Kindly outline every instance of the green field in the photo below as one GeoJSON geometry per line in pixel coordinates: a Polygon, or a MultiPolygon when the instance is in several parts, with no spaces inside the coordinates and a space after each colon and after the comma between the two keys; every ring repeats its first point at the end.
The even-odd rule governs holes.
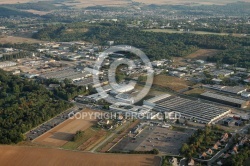
{"type": "Polygon", "coordinates": [[[75,150],[86,141],[95,135],[99,130],[98,128],[97,130],[90,127],[89,129],[85,130],[83,136],[79,139],[76,141],[71,141],[67,142],[65,145],[64,144],[62,148],[73,150],[75,150]]]}

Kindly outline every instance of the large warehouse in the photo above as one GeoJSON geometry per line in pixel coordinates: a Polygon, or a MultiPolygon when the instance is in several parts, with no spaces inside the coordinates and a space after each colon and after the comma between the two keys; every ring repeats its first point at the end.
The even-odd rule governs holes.
{"type": "Polygon", "coordinates": [[[235,107],[243,108],[247,107],[247,106],[249,103],[250,102],[242,99],[240,99],[236,98],[223,95],[215,93],[210,92],[206,92],[202,94],[201,93],[201,97],[207,100],[214,101],[212,102],[217,102],[223,104],[235,107]]]}
{"type": "Polygon", "coordinates": [[[163,95],[165,96],[161,96],[157,97],[144,101],[144,105],[153,106],[156,111],[163,112],[177,112],[181,114],[181,118],[187,119],[190,120],[194,120],[198,122],[206,124],[210,124],[216,120],[230,113],[231,111],[232,110],[222,108],[209,104],[203,103],[199,101],[195,101],[188,99],[183,98],[169,95],[163,95]]]}

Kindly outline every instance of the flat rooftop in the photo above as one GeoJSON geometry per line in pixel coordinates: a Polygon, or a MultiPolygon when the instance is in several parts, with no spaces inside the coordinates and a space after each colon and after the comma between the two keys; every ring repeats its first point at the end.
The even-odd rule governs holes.
{"type": "Polygon", "coordinates": [[[211,104],[203,103],[197,100],[192,100],[184,98],[172,96],[157,102],[156,101],[156,106],[153,108],[155,109],[162,112],[177,112],[181,114],[181,117],[185,118],[194,119],[198,121],[200,121],[204,123],[210,123],[214,120],[230,112],[230,111],[231,110],[218,107],[211,104]]]}
{"type": "Polygon", "coordinates": [[[243,104],[247,102],[246,100],[237,99],[237,98],[230,97],[223,95],[210,92],[206,92],[200,95],[206,97],[207,97],[215,99],[224,101],[232,103],[241,104],[243,104]]]}

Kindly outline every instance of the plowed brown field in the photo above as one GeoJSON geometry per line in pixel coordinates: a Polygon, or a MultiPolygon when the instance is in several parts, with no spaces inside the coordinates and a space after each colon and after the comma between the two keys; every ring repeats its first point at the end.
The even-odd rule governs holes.
{"type": "Polygon", "coordinates": [[[0,165],[5,166],[37,166],[84,166],[118,166],[116,165],[123,166],[156,166],[160,165],[160,158],[156,156],[150,155],[133,155],[111,154],[99,154],[76,152],[56,149],[38,148],[31,147],[11,146],[0,146],[0,165]]]}

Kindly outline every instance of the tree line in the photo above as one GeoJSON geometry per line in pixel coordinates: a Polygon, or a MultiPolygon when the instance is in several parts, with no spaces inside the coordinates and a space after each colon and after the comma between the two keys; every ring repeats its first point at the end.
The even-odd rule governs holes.
{"type": "Polygon", "coordinates": [[[115,41],[115,44],[122,44],[131,45],[141,49],[152,59],[168,59],[172,57],[182,57],[188,55],[201,48],[206,49],[214,49],[227,50],[242,49],[248,46],[250,46],[250,42],[249,38],[243,38],[230,36],[208,35],[200,35],[187,33],[185,34],[169,34],[165,33],[145,32],[138,28],[133,28],[127,27],[125,23],[106,23],[89,25],[85,23],[71,23],[73,24],[59,25],[51,25],[41,30],[32,37],[43,40],[64,41],[71,41],[82,40],[96,43],[102,45],[107,45],[107,41],[111,40],[115,41]],[[80,32],[78,31],[80,27],[89,29],[85,32],[80,32]],[[67,28],[72,30],[72,28],[74,32],[68,33],[67,28]]]}

